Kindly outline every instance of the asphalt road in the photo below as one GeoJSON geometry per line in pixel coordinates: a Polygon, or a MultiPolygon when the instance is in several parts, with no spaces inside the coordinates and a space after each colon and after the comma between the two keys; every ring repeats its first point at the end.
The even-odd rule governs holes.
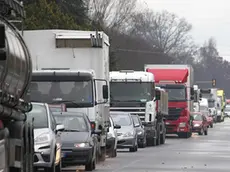
{"type": "MultiPolygon", "coordinates": [[[[209,128],[208,136],[200,136],[194,133],[191,138],[187,139],[178,139],[177,137],[173,137],[167,138],[165,145],[154,147],[148,147],[143,149],[139,149],[138,152],[132,153],[128,152],[128,150],[122,150],[122,152],[119,152],[117,158],[108,158],[105,162],[98,164],[95,171],[102,172],[191,172],[230,172],[230,120],[226,118],[225,122],[216,124],[215,123],[214,128],[209,128]]],[[[77,168],[80,172],[82,168],[77,168]]]]}

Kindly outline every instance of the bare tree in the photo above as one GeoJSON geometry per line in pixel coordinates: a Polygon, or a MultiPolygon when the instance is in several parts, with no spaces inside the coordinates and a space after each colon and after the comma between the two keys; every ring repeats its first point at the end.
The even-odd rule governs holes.
{"type": "Polygon", "coordinates": [[[125,28],[125,24],[127,23],[131,16],[134,12],[136,5],[136,1],[138,0],[85,0],[88,2],[89,14],[90,19],[94,22],[94,26],[95,24],[103,29],[118,29],[125,28]]]}
{"type": "Polygon", "coordinates": [[[176,56],[182,53],[183,54],[187,52],[191,51],[191,45],[194,46],[193,44],[192,37],[188,34],[191,30],[192,26],[183,18],[179,18],[174,14],[166,11],[160,12],[154,12],[150,10],[146,10],[146,12],[142,13],[138,13],[132,16],[132,21],[129,30],[129,34],[142,36],[145,39],[156,49],[164,53],[168,54],[172,56],[176,56]]]}

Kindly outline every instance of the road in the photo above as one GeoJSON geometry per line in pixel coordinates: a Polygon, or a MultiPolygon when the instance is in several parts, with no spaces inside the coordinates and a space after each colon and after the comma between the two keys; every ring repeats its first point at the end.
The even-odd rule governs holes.
{"type": "Polygon", "coordinates": [[[176,137],[171,137],[166,139],[166,144],[158,147],[148,147],[143,149],[139,149],[138,152],[132,153],[125,151],[119,152],[117,158],[109,158],[104,162],[97,165],[97,170],[94,171],[103,172],[180,172],[221,172],[229,172],[230,166],[230,120],[228,119],[223,123],[219,123],[214,126],[214,128],[209,128],[208,136],[199,136],[195,133],[190,139],[179,139],[176,137]]]}

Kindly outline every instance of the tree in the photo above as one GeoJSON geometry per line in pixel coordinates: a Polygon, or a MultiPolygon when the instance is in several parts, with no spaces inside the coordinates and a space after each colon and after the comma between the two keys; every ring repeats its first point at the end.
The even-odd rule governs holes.
{"type": "Polygon", "coordinates": [[[160,12],[154,12],[150,10],[146,10],[146,12],[138,12],[132,16],[132,22],[130,23],[129,34],[132,35],[138,35],[142,37],[150,43],[153,47],[161,52],[169,55],[173,57],[178,56],[180,57],[186,55],[192,56],[195,51],[193,42],[192,38],[189,34],[190,30],[191,32],[192,25],[187,22],[184,18],[180,18],[174,14],[166,11],[160,12]]]}
{"type": "Polygon", "coordinates": [[[27,16],[25,22],[25,29],[31,29],[29,30],[40,29],[78,29],[80,28],[75,22],[74,18],[68,15],[69,14],[64,14],[56,3],[52,1],[48,2],[45,0],[40,0],[26,5],[25,8],[27,16]]]}
{"type": "Polygon", "coordinates": [[[112,29],[117,30],[125,28],[126,24],[130,18],[135,9],[137,0],[86,0],[88,3],[89,12],[88,14],[90,19],[94,22],[91,23],[96,27],[103,30],[112,29]]]}

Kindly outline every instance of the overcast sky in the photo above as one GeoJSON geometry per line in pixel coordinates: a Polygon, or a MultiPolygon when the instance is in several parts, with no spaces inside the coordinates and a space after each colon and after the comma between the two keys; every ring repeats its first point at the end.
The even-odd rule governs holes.
{"type": "Polygon", "coordinates": [[[192,34],[196,43],[202,45],[206,39],[207,41],[211,37],[215,38],[217,42],[217,47],[221,56],[230,61],[230,7],[230,0],[144,0],[148,6],[150,8],[156,11],[166,10],[170,12],[176,13],[180,17],[184,17],[189,22],[193,25],[192,34]]]}

